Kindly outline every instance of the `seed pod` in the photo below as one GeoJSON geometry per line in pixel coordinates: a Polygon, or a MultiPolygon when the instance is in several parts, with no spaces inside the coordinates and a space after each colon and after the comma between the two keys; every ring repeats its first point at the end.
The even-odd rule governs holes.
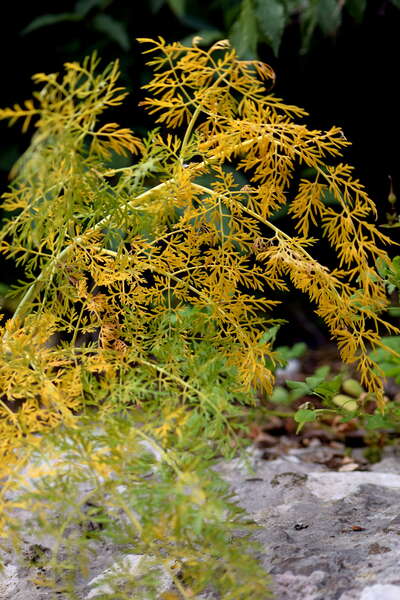
{"type": "Polygon", "coordinates": [[[358,406],[356,401],[351,397],[344,394],[339,394],[335,396],[334,396],[332,400],[333,403],[337,406],[346,410],[350,412],[357,410],[358,406]]]}

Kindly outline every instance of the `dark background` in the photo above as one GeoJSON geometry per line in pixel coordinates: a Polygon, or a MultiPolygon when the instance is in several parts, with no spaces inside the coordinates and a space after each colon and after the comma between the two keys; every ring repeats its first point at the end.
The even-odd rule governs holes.
{"type": "MultiPolygon", "coordinates": [[[[323,128],[340,124],[353,145],[348,157],[378,204],[386,202],[389,189],[388,174],[393,177],[395,186],[398,185],[398,155],[399,119],[397,83],[397,70],[399,55],[400,11],[387,2],[369,0],[363,23],[358,24],[345,13],[341,27],[335,36],[325,37],[319,32],[314,36],[309,52],[304,55],[299,54],[299,29],[295,22],[285,30],[278,59],[264,43],[258,46],[260,58],[274,67],[277,75],[275,93],[290,103],[298,104],[309,110],[311,124],[323,128]]],[[[9,4],[7,17],[3,17],[1,43],[2,83],[0,91],[0,103],[3,107],[30,97],[32,86],[30,79],[32,73],[60,71],[65,60],[79,60],[96,48],[105,61],[120,58],[124,85],[135,90],[124,110],[125,124],[137,129],[143,128],[145,116],[135,106],[138,100],[137,87],[146,77],[144,63],[136,37],[152,37],[161,35],[171,42],[189,35],[195,31],[175,16],[168,6],[163,6],[156,15],[147,10],[138,13],[137,7],[146,6],[147,2],[130,2],[126,0],[112,3],[112,14],[126,25],[131,43],[130,49],[124,50],[117,44],[90,27],[90,19],[78,23],[66,22],[54,24],[21,36],[21,31],[35,18],[42,14],[71,11],[74,3],[67,1],[27,3],[22,10],[19,3],[9,4]]],[[[15,127],[9,131],[1,125],[0,166],[3,187],[5,180],[4,175],[28,140],[22,138],[15,127]]],[[[212,24],[223,30],[222,15],[217,11],[213,14],[210,7],[212,24]]]]}

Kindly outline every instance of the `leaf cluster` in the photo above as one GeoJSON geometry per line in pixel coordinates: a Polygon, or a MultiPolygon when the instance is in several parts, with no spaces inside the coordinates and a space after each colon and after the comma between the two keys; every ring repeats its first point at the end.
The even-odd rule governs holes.
{"type": "Polygon", "coordinates": [[[13,317],[3,324],[0,354],[0,423],[1,475],[8,479],[2,494],[3,528],[15,527],[14,541],[18,541],[18,524],[11,511],[31,508],[40,520],[40,527],[57,537],[52,566],[68,571],[71,561],[64,552],[77,546],[66,532],[82,517],[83,503],[80,485],[84,473],[91,483],[87,498],[103,508],[105,532],[119,531],[121,544],[133,543],[146,554],[181,559],[187,581],[174,581],[185,598],[213,583],[225,598],[265,598],[265,582],[245,540],[229,546],[226,533],[241,523],[209,467],[218,456],[231,454],[240,447],[240,424],[245,407],[255,404],[260,395],[273,392],[273,369],[282,359],[272,346],[277,325],[274,292],[296,288],[305,293],[337,342],[344,362],[357,362],[363,383],[384,407],[382,382],[369,350],[381,346],[379,327],[399,332],[379,315],[387,308],[386,282],[375,268],[378,259],[391,264],[383,245],[391,241],[374,224],[375,206],[348,165],[335,161],[348,143],[337,126],[325,132],[308,129],[302,120],[306,113],[269,93],[275,77],[271,69],[260,62],[240,60],[227,41],[217,42],[209,50],[143,39],[153,73],[142,104],[155,119],[158,127],[141,140],[119,124],[103,122],[103,112],[122,103],[126,93],[119,87],[117,62],[100,71],[96,55],[81,63],[66,63],[64,76],[39,74],[33,78],[41,88],[30,101],[0,110],[0,118],[36,128],[31,145],[15,166],[10,190],[3,196],[3,208],[9,215],[0,234],[0,252],[25,266],[26,280],[15,291],[20,301],[13,317]],[[311,255],[318,236],[325,237],[337,262],[330,269],[311,255]],[[158,456],[158,467],[146,478],[149,461],[140,451],[140,441],[146,441],[158,456]],[[284,207],[293,223],[286,230],[276,224],[276,214],[284,207]],[[114,154],[129,155],[132,165],[121,168],[111,166],[114,154]],[[32,489],[13,495],[25,481],[33,482],[32,489]],[[306,167],[311,175],[298,179],[298,172],[306,167]],[[37,455],[45,458],[50,467],[43,470],[37,455]],[[64,515],[61,529],[53,514],[64,515]],[[31,459],[40,466],[31,471],[31,459]]]}
{"type": "MultiPolygon", "coordinates": [[[[367,0],[348,0],[341,2],[333,0],[237,0],[229,3],[225,0],[216,0],[211,7],[195,0],[150,0],[149,5],[149,18],[158,13],[164,4],[180,22],[194,30],[193,34],[182,42],[189,46],[193,35],[201,37],[204,45],[210,44],[227,35],[241,58],[254,58],[257,54],[257,43],[265,43],[271,47],[276,56],[279,52],[283,35],[287,28],[295,26],[299,28],[301,40],[301,53],[309,52],[312,40],[318,31],[325,36],[333,36],[339,31],[344,15],[348,15],[358,23],[362,22],[367,8],[367,0]],[[215,23],[223,21],[224,28],[218,28],[215,23]]],[[[77,0],[72,11],[63,13],[45,14],[35,18],[23,31],[24,34],[45,27],[62,23],[83,23],[118,45],[125,51],[130,48],[129,32],[125,21],[114,8],[112,0],[77,0]]],[[[400,8],[399,0],[391,0],[391,5],[400,8]]]]}

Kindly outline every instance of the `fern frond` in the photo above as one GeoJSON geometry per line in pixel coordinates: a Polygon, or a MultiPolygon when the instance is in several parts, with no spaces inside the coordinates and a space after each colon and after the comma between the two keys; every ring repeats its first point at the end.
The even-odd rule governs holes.
{"type": "MultiPolygon", "coordinates": [[[[293,286],[307,295],[315,312],[323,319],[345,362],[358,364],[363,383],[384,409],[383,383],[368,352],[381,345],[380,328],[400,333],[381,316],[388,305],[385,282],[375,268],[378,259],[391,263],[383,246],[391,241],[375,225],[376,207],[348,165],[336,161],[348,144],[337,126],[325,132],[310,129],[301,121],[307,114],[270,94],[275,79],[271,68],[256,61],[241,61],[226,40],[206,49],[145,39],[154,75],[142,103],[161,125],[142,141],[114,122],[98,122],[104,111],[120,104],[127,93],[118,85],[118,62],[101,70],[96,55],[78,63],[66,63],[64,76],[38,74],[33,81],[43,87],[30,102],[0,111],[0,118],[36,125],[32,143],[15,167],[10,189],[3,197],[3,210],[10,214],[0,234],[0,251],[25,266],[27,276],[16,313],[1,329],[0,368],[0,450],[3,461],[0,474],[12,478],[11,486],[23,485],[24,451],[36,457],[38,433],[57,462],[65,450],[68,488],[77,513],[65,510],[65,529],[82,513],[73,458],[83,461],[108,515],[104,522],[114,524],[115,511],[123,513],[128,530],[118,534],[152,555],[185,555],[189,574],[197,574],[200,592],[213,576],[204,560],[227,524],[214,479],[209,479],[211,460],[221,452],[227,455],[240,443],[236,427],[245,407],[257,402],[256,390],[271,393],[274,381],[272,366],[281,361],[273,346],[275,301],[270,290],[289,291],[293,286]],[[138,443],[144,439],[161,451],[160,477],[144,478],[148,464],[140,455],[138,443]],[[113,152],[129,157],[138,153],[137,162],[119,169],[106,164],[113,152]],[[322,237],[330,247],[330,269],[313,255],[322,237]],[[287,212],[297,233],[278,223],[280,211],[287,212]],[[122,481],[133,485],[117,490],[122,481]]],[[[227,544],[216,544],[227,569],[212,582],[232,597],[265,598],[265,587],[241,571],[241,558],[227,544]]],[[[64,506],[55,468],[45,473],[39,469],[31,474],[44,488],[21,498],[41,514],[48,515],[45,490],[52,489],[52,506],[64,506]]],[[[64,544],[47,517],[41,523],[64,544]]],[[[7,527],[4,501],[0,501],[3,527],[7,527]]]]}

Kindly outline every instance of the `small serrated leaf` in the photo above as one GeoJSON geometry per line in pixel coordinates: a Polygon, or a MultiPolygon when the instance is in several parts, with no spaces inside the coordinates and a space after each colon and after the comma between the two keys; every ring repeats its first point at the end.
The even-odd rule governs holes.
{"type": "Polygon", "coordinates": [[[315,411],[311,409],[300,409],[295,413],[294,418],[296,422],[301,423],[311,422],[315,421],[317,416],[315,411]]]}
{"type": "Polygon", "coordinates": [[[324,381],[320,384],[314,389],[314,394],[318,395],[326,400],[330,400],[335,394],[337,394],[341,386],[342,379],[341,375],[338,375],[332,379],[324,381]]]}
{"type": "Polygon", "coordinates": [[[285,8],[279,0],[256,0],[256,5],[255,10],[261,32],[265,35],[273,50],[276,56],[278,53],[280,44],[286,21],[286,17],[285,8]]]}
{"type": "Polygon", "coordinates": [[[315,388],[323,382],[325,381],[326,377],[328,374],[330,369],[329,366],[322,366],[316,370],[315,374],[306,378],[305,380],[310,389],[314,389],[315,388]]]}
{"type": "Polygon", "coordinates": [[[313,410],[309,409],[300,409],[295,413],[294,418],[294,419],[298,424],[298,428],[297,426],[296,434],[298,434],[306,423],[313,422],[315,421],[317,417],[317,413],[313,410]]]}
{"type": "Polygon", "coordinates": [[[303,356],[307,349],[307,345],[303,342],[299,342],[295,344],[294,344],[289,351],[289,358],[293,359],[295,358],[299,358],[303,356]]]}

